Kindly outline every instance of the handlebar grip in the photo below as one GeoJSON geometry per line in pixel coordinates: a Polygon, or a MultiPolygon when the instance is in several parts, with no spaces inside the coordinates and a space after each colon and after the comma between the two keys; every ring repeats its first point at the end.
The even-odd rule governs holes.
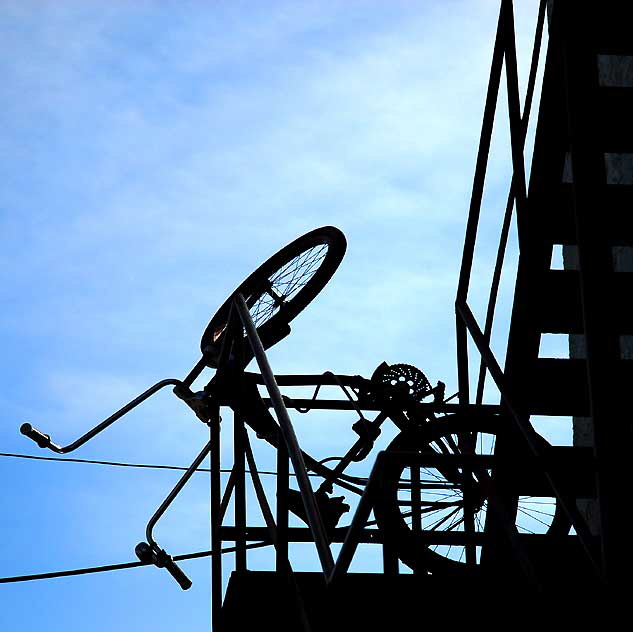
{"type": "Polygon", "coordinates": [[[178,583],[183,590],[188,590],[192,586],[192,582],[180,568],[173,560],[169,555],[164,562],[164,566],[166,569],[178,583]]]}
{"type": "Polygon", "coordinates": [[[34,441],[41,448],[46,448],[50,447],[51,443],[50,436],[41,432],[34,428],[29,423],[25,423],[21,425],[20,430],[21,433],[34,441]]]}
{"type": "Polygon", "coordinates": [[[139,560],[146,563],[152,563],[160,568],[165,568],[179,584],[183,590],[188,590],[192,585],[191,581],[174,561],[171,556],[161,549],[154,543],[154,546],[151,546],[145,542],[141,542],[135,548],[135,552],[139,560]]]}
{"type": "Polygon", "coordinates": [[[135,546],[135,553],[138,558],[141,562],[148,563],[154,563],[153,553],[150,546],[145,542],[141,542],[135,546]]]}

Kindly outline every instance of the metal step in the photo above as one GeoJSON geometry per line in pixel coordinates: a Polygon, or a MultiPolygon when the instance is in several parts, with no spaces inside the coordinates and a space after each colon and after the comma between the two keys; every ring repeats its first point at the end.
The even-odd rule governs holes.
{"type": "Polygon", "coordinates": [[[633,55],[633,42],[631,38],[630,19],[629,13],[630,7],[626,1],[618,0],[602,0],[600,4],[600,11],[592,11],[592,19],[594,50],[600,54],[633,55]]]}
{"type": "Polygon", "coordinates": [[[607,87],[602,87],[598,92],[596,119],[597,126],[596,133],[603,151],[608,152],[618,152],[629,153],[633,152],[633,127],[631,120],[633,109],[633,88],[607,87]]]}
{"type": "MultiPolygon", "coordinates": [[[[573,211],[573,197],[572,184],[562,183],[547,194],[532,192],[529,199],[529,217],[530,237],[546,244],[567,244],[572,245],[577,243],[576,228],[573,211]]],[[[606,185],[600,197],[602,201],[600,212],[603,219],[604,232],[603,236],[607,243],[614,245],[633,245],[633,214],[630,210],[633,206],[633,185],[606,185]]]]}
{"type": "MultiPolygon", "coordinates": [[[[524,303],[529,311],[528,322],[540,333],[583,333],[583,323],[579,272],[574,270],[550,270],[539,275],[535,275],[530,278],[530,289],[518,291],[518,299],[524,303]]],[[[630,297],[633,296],[633,273],[611,273],[603,280],[608,287],[609,304],[601,306],[605,330],[617,334],[633,334],[633,302],[630,297]]]]}
{"type": "Polygon", "coordinates": [[[527,370],[526,374],[530,376],[529,385],[529,395],[525,396],[527,406],[530,414],[545,415],[578,416],[589,416],[590,412],[588,395],[586,362],[582,360],[556,359],[538,359],[533,364],[531,370],[527,370]]]}
{"type": "MultiPolygon", "coordinates": [[[[537,359],[526,372],[530,383],[525,385],[525,401],[530,414],[542,415],[590,417],[586,361],[579,359],[537,359]]],[[[618,360],[603,370],[610,372],[613,402],[621,402],[621,410],[629,409],[627,402],[633,379],[633,360],[618,360]]]]}

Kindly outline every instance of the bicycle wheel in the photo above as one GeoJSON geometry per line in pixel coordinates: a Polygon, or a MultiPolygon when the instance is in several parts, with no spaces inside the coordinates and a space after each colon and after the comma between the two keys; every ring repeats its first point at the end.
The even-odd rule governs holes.
{"type": "MultiPolygon", "coordinates": [[[[377,522],[388,533],[392,533],[397,555],[402,562],[411,568],[438,574],[459,574],[472,572],[472,567],[466,565],[466,546],[462,543],[425,544],[416,537],[416,530],[433,531],[439,534],[457,534],[466,532],[466,523],[470,522],[472,531],[479,533],[484,532],[488,502],[486,489],[493,474],[490,469],[469,471],[453,466],[432,467],[418,466],[399,466],[387,467],[384,474],[386,502],[374,508],[377,522]]],[[[399,433],[388,447],[388,451],[422,454],[469,454],[492,455],[499,432],[500,426],[494,418],[474,419],[453,414],[399,433]]],[[[502,499],[515,522],[518,533],[568,533],[570,526],[562,509],[552,497],[514,496],[502,499]]],[[[474,548],[477,565],[481,556],[481,545],[474,548]]],[[[544,447],[550,445],[539,435],[538,440],[544,447]]]]}
{"type": "Polygon", "coordinates": [[[207,358],[209,366],[215,366],[226,328],[232,302],[236,294],[242,294],[264,346],[268,348],[289,333],[288,324],[311,302],[327,283],[338,267],[346,251],[346,238],[340,230],[331,226],[325,226],[311,231],[296,239],[272,256],[243,281],[218,310],[211,320],[202,337],[201,349],[207,358]]]}

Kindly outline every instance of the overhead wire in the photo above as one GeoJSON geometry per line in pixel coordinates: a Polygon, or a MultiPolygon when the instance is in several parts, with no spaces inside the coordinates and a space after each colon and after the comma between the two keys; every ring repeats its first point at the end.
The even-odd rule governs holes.
{"type": "MultiPolygon", "coordinates": [[[[113,461],[85,459],[81,459],[69,457],[55,457],[28,455],[16,453],[8,453],[0,452],[0,457],[17,458],[44,461],[104,465],[106,466],[166,470],[187,471],[187,467],[168,465],[144,464],[113,461]]],[[[257,473],[261,475],[271,475],[276,476],[277,472],[265,470],[258,470],[257,473]]],[[[210,472],[210,468],[198,468],[195,472],[210,472]]],[[[224,474],[232,472],[230,469],[221,469],[220,472],[224,474]]],[[[313,473],[309,473],[309,476],[319,476],[313,473]]]]}
{"type": "MultiPolygon", "coordinates": [[[[0,584],[5,583],[13,583],[73,576],[133,568],[152,565],[152,562],[145,562],[137,561],[125,563],[75,569],[45,573],[17,576],[0,578],[0,584]]],[[[180,561],[213,556],[213,550],[198,552],[173,556],[173,561],[180,561]]],[[[272,541],[264,541],[247,544],[245,548],[259,548],[271,545],[272,541]]],[[[236,547],[228,547],[220,550],[220,554],[236,552],[236,547]]]]}

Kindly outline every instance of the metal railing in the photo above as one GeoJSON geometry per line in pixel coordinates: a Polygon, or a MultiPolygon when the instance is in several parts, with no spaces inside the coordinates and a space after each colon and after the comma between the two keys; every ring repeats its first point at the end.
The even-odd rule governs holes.
{"type": "MultiPolygon", "coordinates": [[[[288,541],[312,542],[315,546],[326,586],[338,582],[348,571],[359,544],[366,541],[381,544],[383,549],[383,571],[387,574],[398,574],[398,559],[394,546],[397,537],[387,529],[367,529],[370,511],[378,504],[387,502],[382,485],[384,467],[397,463],[406,466],[436,466],[450,462],[451,467],[466,468],[470,471],[486,472],[495,464],[495,458],[478,455],[459,455],[380,452],[349,526],[327,531],[308,476],[308,467],[312,468],[314,461],[307,466],[276,378],[269,365],[266,354],[243,297],[237,294],[229,321],[225,346],[233,348],[225,353],[225,358],[239,357],[240,345],[249,344],[261,373],[261,379],[269,396],[262,401],[274,408],[279,425],[277,442],[276,512],[274,516],[259,477],[244,420],[240,414],[234,411],[234,448],[232,473],[222,494],[220,487],[220,470],[219,423],[211,423],[211,478],[212,550],[222,550],[222,542],[229,539],[235,542],[235,571],[247,571],[246,553],[249,548],[268,543],[275,547],[275,571],[287,575],[290,588],[297,592],[297,603],[301,604],[288,554],[288,541]],[[298,483],[308,526],[308,535],[299,529],[288,527],[289,461],[298,483]],[[266,527],[248,527],[246,517],[245,475],[247,465],[258,502],[266,527]],[[227,507],[233,499],[235,526],[223,526],[227,507]],[[335,561],[329,543],[335,540],[344,542],[335,561]]],[[[450,543],[468,547],[481,546],[489,537],[484,533],[424,531],[420,528],[418,534],[421,542],[428,544],[450,543]]],[[[220,629],[222,597],[222,564],[220,556],[213,556],[212,572],[213,620],[220,629]]],[[[517,555],[524,574],[535,586],[537,581],[529,560],[516,545],[516,528],[512,522],[504,521],[509,527],[505,531],[517,555]]],[[[489,479],[489,497],[494,498],[494,483],[489,479]]],[[[498,414],[499,406],[481,407],[498,414]]],[[[456,409],[464,410],[475,407],[455,405],[456,409]]],[[[226,370],[224,363],[220,362],[218,372],[226,370]]],[[[239,384],[239,373],[232,376],[239,384]]],[[[327,377],[323,381],[337,382],[327,377]]],[[[501,506],[492,502],[493,509],[501,506]]]]}
{"type": "MultiPolygon", "coordinates": [[[[512,399],[506,377],[490,346],[494,316],[513,211],[516,207],[519,247],[524,257],[529,251],[524,242],[527,202],[524,149],[536,79],[546,11],[546,0],[540,1],[525,103],[522,115],[519,91],[513,1],[502,0],[500,9],[474,178],[455,307],[459,398],[461,404],[470,403],[470,388],[468,346],[469,334],[480,355],[479,373],[476,394],[476,404],[482,404],[486,373],[490,374],[501,396],[502,402],[519,431],[530,453],[542,463],[542,455],[527,414],[512,399]],[[503,66],[506,70],[508,107],[513,169],[486,312],[485,326],[482,330],[468,303],[468,293],[479,224],[487,168],[503,66]]],[[[602,572],[592,552],[592,535],[574,500],[566,497],[559,490],[556,481],[548,469],[544,467],[543,472],[557,500],[562,506],[578,536],[597,576],[602,578],[602,572]]]]}
{"type": "MultiPolygon", "coordinates": [[[[481,333],[482,337],[473,338],[481,355],[476,404],[482,404],[486,370],[490,370],[491,364],[482,350],[489,347],[502,270],[507,246],[513,210],[516,205],[519,226],[524,222],[526,199],[525,169],[523,152],[535,86],[545,17],[546,0],[540,2],[525,102],[522,116],[519,93],[513,6],[512,0],[502,0],[498,21],[474,178],[455,305],[457,318],[456,329],[459,397],[461,402],[467,404],[470,400],[470,383],[468,367],[468,333],[481,333]],[[486,313],[486,320],[483,333],[475,322],[468,304],[468,295],[490,149],[503,66],[506,70],[507,90],[513,173],[507,200],[486,313]]],[[[519,229],[519,247],[523,232],[519,229]]]]}

